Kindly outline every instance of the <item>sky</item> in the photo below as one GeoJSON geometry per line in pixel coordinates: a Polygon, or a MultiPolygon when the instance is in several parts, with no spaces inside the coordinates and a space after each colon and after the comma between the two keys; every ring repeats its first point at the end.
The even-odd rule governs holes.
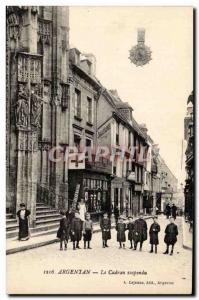
{"type": "MultiPolygon", "coordinates": [[[[70,46],[78,48],[82,52],[95,54],[96,60],[96,76],[107,89],[117,89],[119,95],[122,100],[127,102],[134,108],[133,115],[138,123],[145,123],[148,129],[148,133],[159,147],[161,155],[174,175],[178,178],[179,183],[184,182],[185,177],[184,162],[181,169],[182,142],[184,135],[184,118],[186,114],[186,107],[187,99],[193,88],[193,42],[192,9],[188,7],[70,7],[70,46]],[[152,59],[149,64],[142,67],[137,67],[129,61],[129,49],[137,44],[137,28],[145,28],[145,44],[150,47],[152,54],[152,59]]],[[[186,145],[183,141],[183,152],[184,154],[186,145]]]]}

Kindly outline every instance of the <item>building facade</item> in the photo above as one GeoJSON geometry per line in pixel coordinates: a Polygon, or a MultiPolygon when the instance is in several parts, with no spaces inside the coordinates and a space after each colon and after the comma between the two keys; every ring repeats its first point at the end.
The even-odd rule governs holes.
{"type": "Polygon", "coordinates": [[[69,13],[67,7],[9,6],[6,10],[7,29],[6,36],[6,83],[6,108],[7,114],[6,119],[7,141],[6,157],[7,165],[7,194],[6,209],[15,215],[20,203],[24,202],[31,211],[31,226],[36,227],[36,201],[45,202],[54,207],[58,208],[67,206],[68,181],[67,168],[63,169],[62,165],[48,159],[49,150],[62,144],[68,144],[68,128],[65,124],[68,112],[68,96],[67,92],[68,74],[69,26],[69,13]]]}
{"type": "Polygon", "coordinates": [[[192,91],[192,94],[188,97],[187,106],[187,114],[184,120],[184,137],[187,143],[186,153],[185,151],[186,159],[185,163],[186,165],[186,176],[184,192],[185,198],[185,204],[184,211],[186,219],[193,221],[194,207],[194,95],[192,91]]]}

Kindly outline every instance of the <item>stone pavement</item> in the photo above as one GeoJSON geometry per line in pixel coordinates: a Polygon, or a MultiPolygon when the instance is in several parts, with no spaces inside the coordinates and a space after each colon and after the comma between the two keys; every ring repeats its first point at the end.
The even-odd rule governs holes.
{"type": "MultiPolygon", "coordinates": [[[[13,238],[10,238],[6,240],[6,255],[8,255],[23,251],[32,249],[44,246],[58,242],[60,240],[56,237],[56,233],[54,232],[51,234],[47,233],[46,235],[42,235],[38,236],[39,235],[32,234],[30,239],[26,241],[18,241],[18,239],[17,237],[13,238]]],[[[100,227],[98,223],[96,224],[94,224],[94,230],[93,232],[95,233],[100,231],[100,227]]],[[[145,219],[147,219],[151,218],[151,216],[146,216],[145,219]]],[[[114,226],[114,222],[112,222],[112,229],[114,226]]]]}
{"type": "MultiPolygon", "coordinates": [[[[92,250],[83,249],[83,241],[80,242],[81,249],[74,251],[72,247],[72,243],[69,243],[67,251],[59,251],[59,243],[55,243],[41,247],[7,256],[6,264],[7,268],[7,292],[16,294],[21,292],[29,294],[41,294],[45,293],[50,294],[80,294],[84,293],[88,294],[93,293],[140,294],[190,294],[192,289],[192,252],[183,248],[182,243],[182,218],[178,217],[176,221],[179,231],[178,240],[175,246],[173,256],[162,254],[165,250],[164,235],[164,231],[168,221],[164,216],[157,217],[161,228],[159,239],[158,253],[149,253],[150,248],[149,239],[144,242],[142,251],[134,251],[130,249],[129,241],[127,240],[125,249],[119,249],[119,245],[116,238],[116,230],[113,229],[111,233],[112,237],[108,242],[109,248],[102,248],[101,233],[94,233],[91,244],[92,250]],[[135,272],[142,272],[136,275],[135,272]]],[[[152,220],[147,220],[149,230],[152,220]]]]}

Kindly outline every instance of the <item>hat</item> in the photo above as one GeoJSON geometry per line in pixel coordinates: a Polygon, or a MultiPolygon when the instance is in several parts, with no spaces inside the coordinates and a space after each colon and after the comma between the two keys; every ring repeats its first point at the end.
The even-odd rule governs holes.
{"type": "Polygon", "coordinates": [[[21,203],[20,206],[21,207],[25,207],[26,206],[25,203],[21,203]]]}
{"type": "Polygon", "coordinates": [[[128,216],[128,219],[133,219],[133,216],[128,216]]]}
{"type": "Polygon", "coordinates": [[[108,216],[108,214],[109,213],[105,212],[104,211],[103,216],[106,215],[108,216]]]}
{"type": "Polygon", "coordinates": [[[142,211],[141,213],[140,211],[139,216],[143,216],[144,215],[142,211]]]}

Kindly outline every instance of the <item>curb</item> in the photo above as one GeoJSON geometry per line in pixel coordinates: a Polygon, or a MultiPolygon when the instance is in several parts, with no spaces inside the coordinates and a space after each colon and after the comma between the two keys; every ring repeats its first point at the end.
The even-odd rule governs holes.
{"type": "MultiPolygon", "coordinates": [[[[38,242],[40,243],[35,242],[34,244],[26,245],[27,246],[22,246],[14,248],[13,248],[6,250],[6,255],[9,255],[24,251],[30,250],[36,248],[48,245],[59,242],[59,239],[57,238],[56,238],[42,242],[38,242]]],[[[94,230],[93,233],[96,233],[101,232],[101,229],[99,228],[94,230]]],[[[152,216],[148,216],[143,219],[147,219],[145,220],[152,218],[152,216]]],[[[115,225],[113,225],[112,224],[111,229],[114,229],[115,227],[115,225]]]]}

